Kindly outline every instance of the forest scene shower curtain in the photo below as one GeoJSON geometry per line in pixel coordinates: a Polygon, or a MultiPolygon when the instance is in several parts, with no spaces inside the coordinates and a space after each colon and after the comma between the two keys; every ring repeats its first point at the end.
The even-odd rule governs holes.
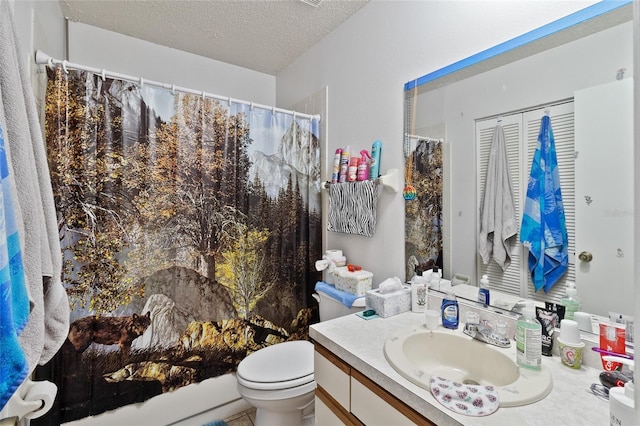
{"type": "Polygon", "coordinates": [[[232,371],[246,355],[265,346],[288,340],[308,339],[313,287],[321,275],[312,267],[321,254],[320,199],[320,155],[318,121],[238,103],[232,103],[106,78],[88,72],[48,70],[45,133],[64,261],[63,280],[71,302],[69,337],[53,361],[36,371],[38,376],[57,383],[59,390],[53,410],[33,424],[57,424],[100,413],[232,371]]]}
{"type": "Polygon", "coordinates": [[[406,280],[411,280],[414,275],[420,275],[423,271],[431,269],[437,265],[442,268],[442,255],[443,233],[442,228],[443,160],[442,143],[438,141],[419,138],[413,151],[409,152],[405,167],[411,167],[412,182],[417,194],[416,198],[405,202],[405,255],[407,268],[406,275],[406,280]]]}

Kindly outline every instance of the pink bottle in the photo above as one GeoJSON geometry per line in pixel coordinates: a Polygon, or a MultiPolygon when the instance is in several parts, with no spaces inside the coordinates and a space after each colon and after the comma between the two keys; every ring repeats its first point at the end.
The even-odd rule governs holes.
{"type": "Polygon", "coordinates": [[[361,150],[360,153],[361,157],[358,161],[357,170],[357,181],[364,181],[369,179],[369,162],[371,158],[367,150],[361,150]]]}

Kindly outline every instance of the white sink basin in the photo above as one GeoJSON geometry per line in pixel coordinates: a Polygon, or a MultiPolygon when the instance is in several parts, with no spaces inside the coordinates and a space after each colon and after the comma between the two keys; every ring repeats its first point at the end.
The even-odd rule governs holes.
{"type": "Polygon", "coordinates": [[[441,329],[427,330],[422,324],[398,331],[388,338],[384,346],[385,357],[391,366],[406,379],[423,388],[429,390],[430,379],[432,375],[468,384],[494,385],[499,395],[501,407],[507,407],[525,405],[541,400],[551,392],[553,382],[549,372],[544,365],[541,371],[533,371],[519,368],[515,361],[516,357],[515,342],[509,348],[503,349],[475,340],[459,331],[441,329]]]}

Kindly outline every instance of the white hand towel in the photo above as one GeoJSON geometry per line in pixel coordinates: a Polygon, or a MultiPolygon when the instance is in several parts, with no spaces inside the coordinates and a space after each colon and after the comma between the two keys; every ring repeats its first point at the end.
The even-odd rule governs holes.
{"type": "Polygon", "coordinates": [[[479,252],[484,264],[488,264],[492,256],[503,271],[507,269],[511,262],[510,252],[515,242],[517,233],[517,225],[513,195],[505,142],[504,131],[501,125],[497,125],[494,134],[490,154],[480,215],[479,252]]]}

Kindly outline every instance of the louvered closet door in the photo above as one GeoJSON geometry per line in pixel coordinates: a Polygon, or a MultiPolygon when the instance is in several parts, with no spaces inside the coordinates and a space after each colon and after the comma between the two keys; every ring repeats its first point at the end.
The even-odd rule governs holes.
{"type": "MultiPolygon", "coordinates": [[[[488,274],[491,289],[522,297],[537,300],[559,301],[563,294],[566,281],[575,281],[574,255],[575,216],[574,141],[573,102],[568,102],[549,107],[552,127],[555,139],[569,242],[569,271],[552,289],[547,295],[543,292],[536,294],[531,283],[528,268],[528,251],[519,242],[519,236],[512,252],[512,262],[505,272],[492,260],[488,265],[483,265],[481,257],[477,255],[477,283],[483,274],[488,274]]],[[[546,109],[542,108],[529,111],[502,116],[502,124],[504,129],[518,224],[520,229],[522,210],[526,196],[527,184],[540,126],[540,121],[546,109]]],[[[483,195],[490,150],[493,135],[497,120],[489,119],[476,122],[476,139],[478,166],[478,232],[480,228],[479,221],[479,209],[483,195]]]]}
{"type": "MultiPolygon", "coordinates": [[[[574,132],[574,106],[573,102],[566,103],[549,107],[552,131],[554,135],[560,180],[568,239],[569,266],[567,272],[546,295],[542,289],[536,293],[528,273],[527,280],[526,297],[534,300],[558,302],[565,293],[566,281],[575,281],[575,263],[574,259],[575,247],[575,163],[574,132]]],[[[525,127],[526,147],[526,170],[525,183],[528,179],[539,133],[541,120],[544,114],[544,108],[522,114],[525,127]]],[[[529,257],[527,249],[523,248],[525,258],[529,257]]],[[[522,201],[526,196],[526,190],[524,190],[522,201]]]]}
{"type": "MultiPolygon", "coordinates": [[[[492,259],[486,266],[482,262],[482,257],[477,256],[478,272],[477,283],[483,274],[488,275],[491,289],[518,296],[522,295],[521,285],[522,279],[522,273],[521,269],[522,257],[520,245],[517,241],[511,253],[511,264],[504,273],[499,265],[492,259]]],[[[502,126],[504,131],[507,150],[507,155],[512,183],[517,221],[520,222],[521,202],[519,195],[521,191],[521,172],[522,118],[520,114],[502,117],[502,126]]],[[[479,214],[484,192],[491,145],[497,122],[496,118],[482,121],[476,122],[476,134],[479,177],[478,198],[477,202],[478,210],[478,221],[477,228],[479,233],[480,227],[479,214]]]]}

